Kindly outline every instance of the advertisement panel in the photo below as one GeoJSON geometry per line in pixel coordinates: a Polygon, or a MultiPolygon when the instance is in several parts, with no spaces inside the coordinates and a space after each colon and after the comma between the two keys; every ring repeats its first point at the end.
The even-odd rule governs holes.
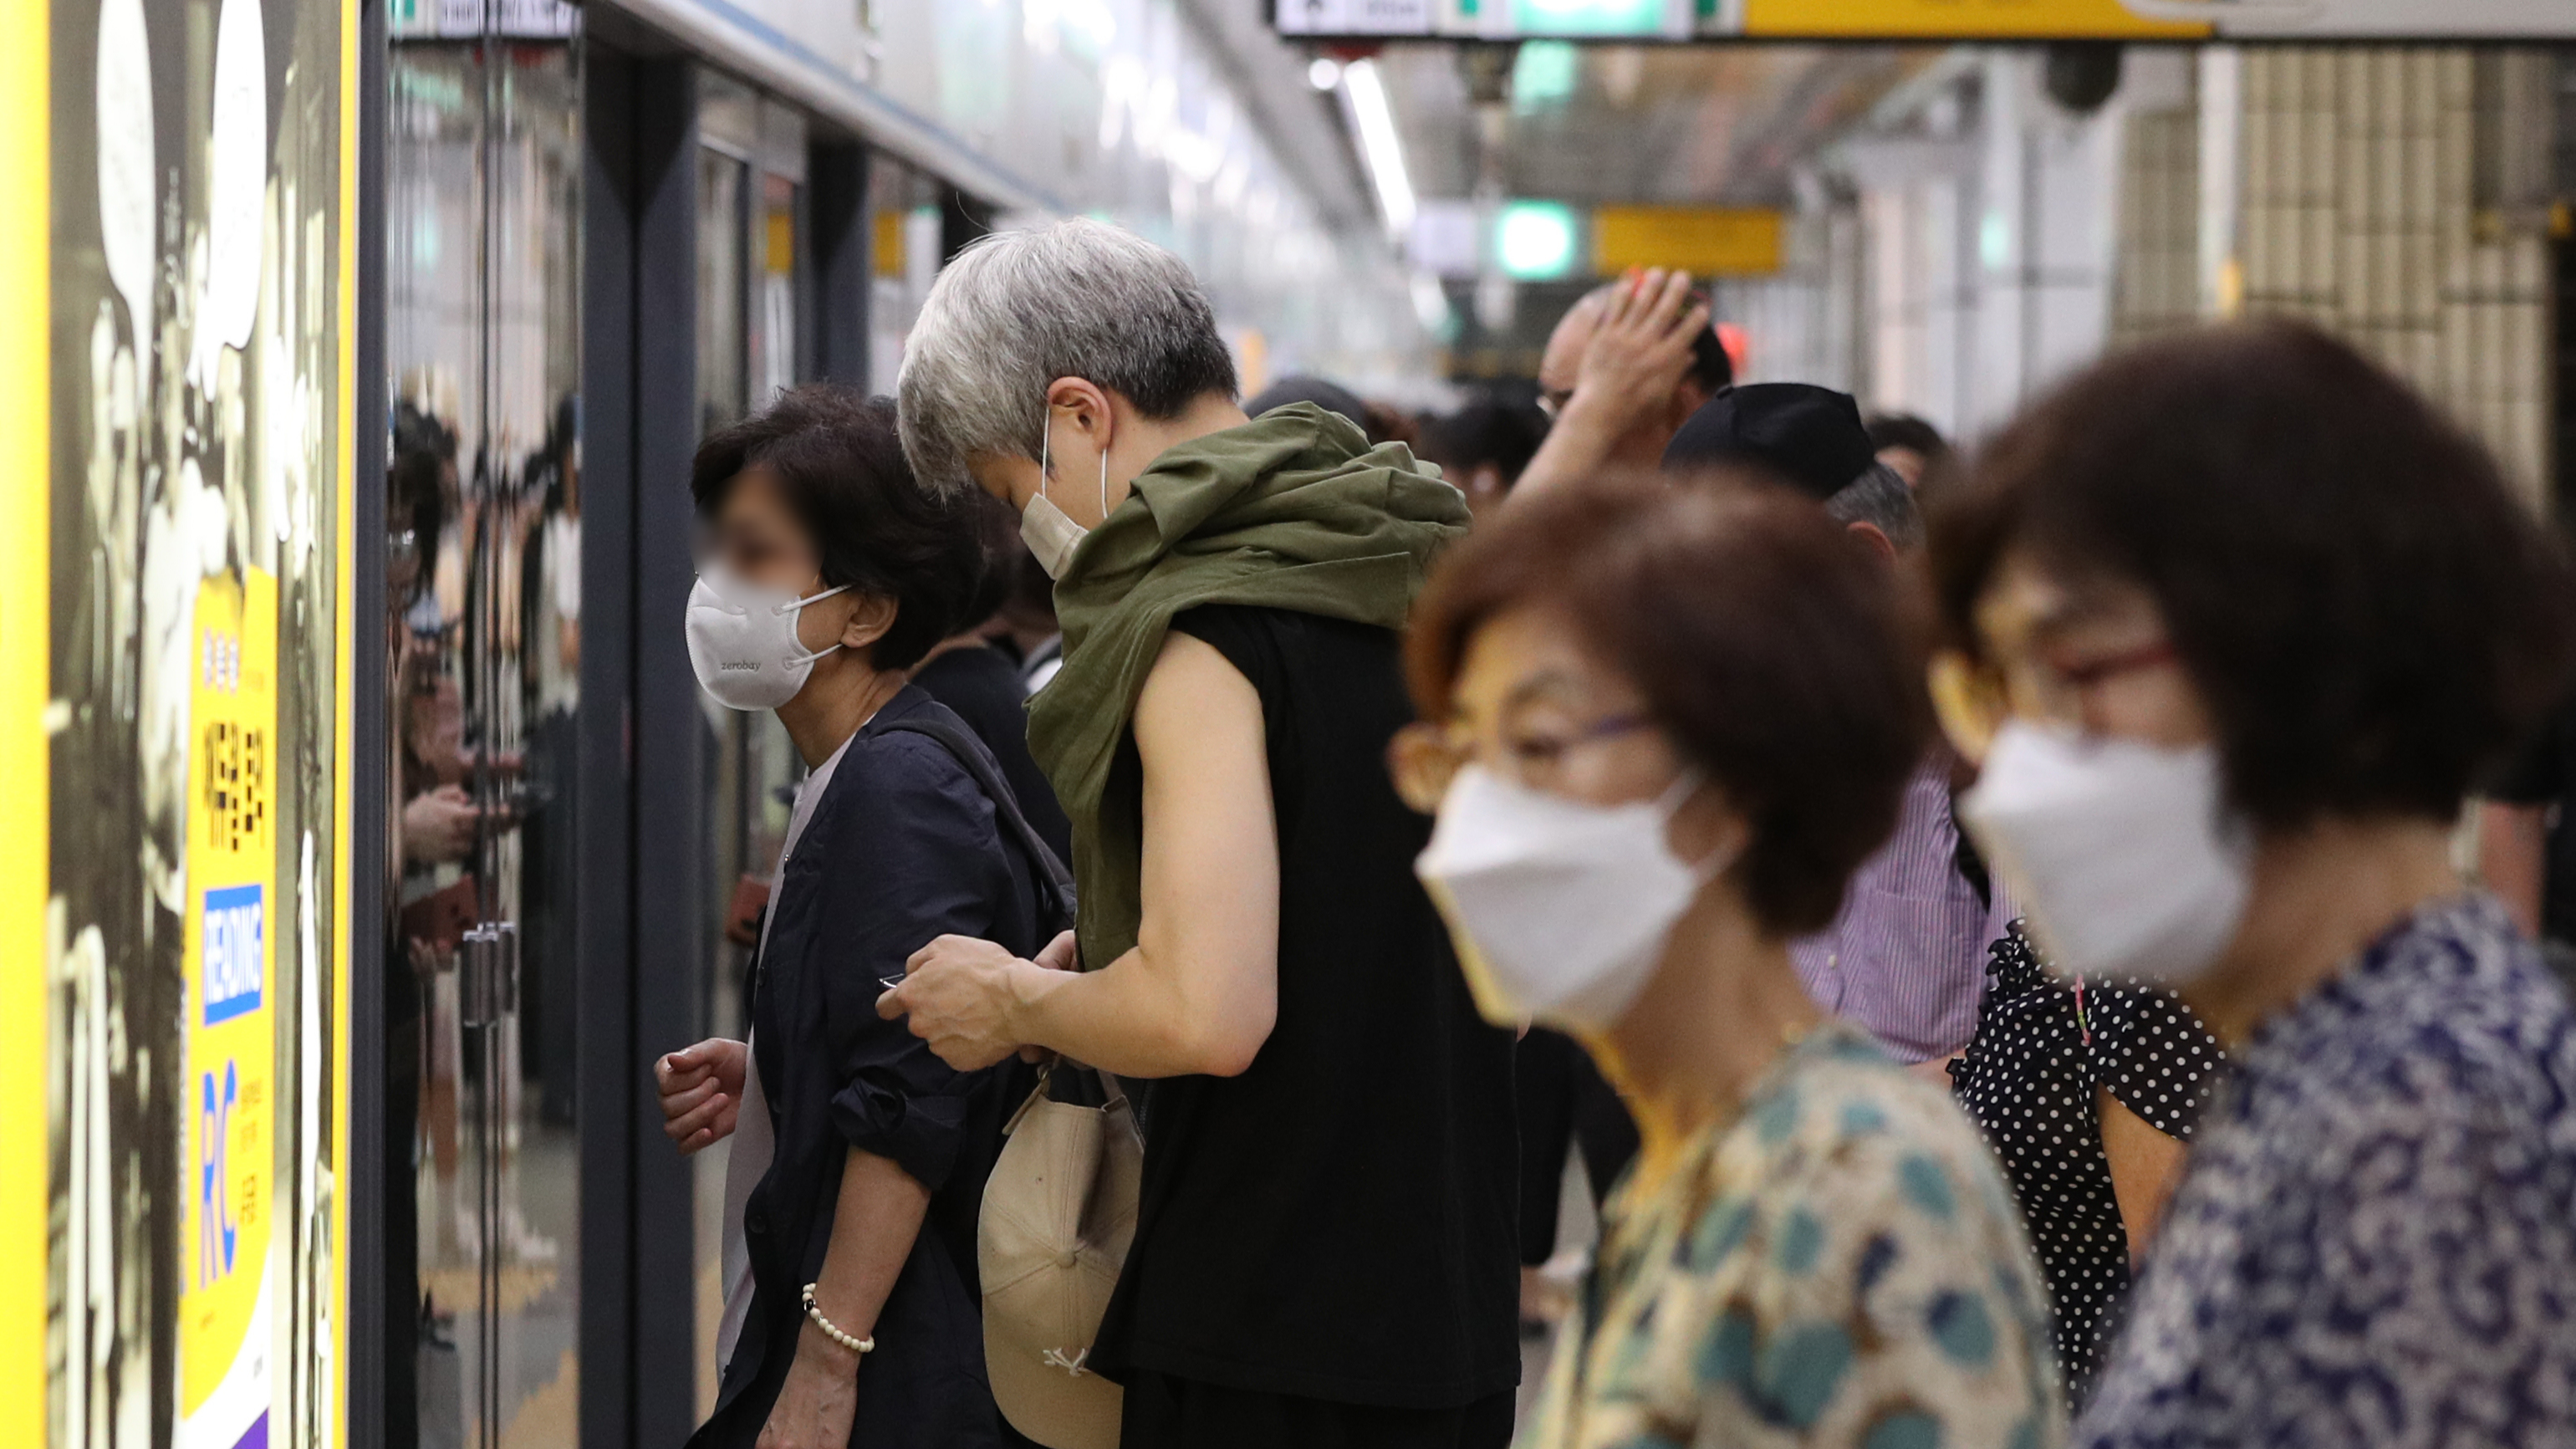
{"type": "Polygon", "coordinates": [[[276,1162],[272,1078],[277,1048],[270,990],[269,909],[276,900],[272,761],[276,734],[276,591],[273,576],[254,568],[239,579],[219,575],[200,584],[194,621],[196,663],[190,702],[188,911],[185,918],[184,1080],[194,1118],[180,1208],[181,1445],[223,1449],[267,1443],[271,1394],[272,1208],[276,1162]]]}
{"type": "MultiPolygon", "coordinates": [[[[0,1441],[68,1446],[320,1446],[341,1443],[342,1176],[346,1159],[348,777],[353,276],[355,10],[325,0],[54,0],[38,27],[39,107],[0,144],[36,149],[41,287],[8,286],[7,305],[38,305],[43,345],[0,356],[37,358],[44,385],[6,390],[7,405],[39,409],[8,437],[41,450],[36,579],[44,634],[32,664],[42,728],[43,830],[6,838],[41,842],[22,879],[42,890],[42,948],[27,1019],[42,1041],[41,1301],[41,1346],[41,1381],[0,1403],[39,1422],[0,1441]]],[[[0,648],[17,648],[24,571],[12,570],[0,611],[0,648]]]]}

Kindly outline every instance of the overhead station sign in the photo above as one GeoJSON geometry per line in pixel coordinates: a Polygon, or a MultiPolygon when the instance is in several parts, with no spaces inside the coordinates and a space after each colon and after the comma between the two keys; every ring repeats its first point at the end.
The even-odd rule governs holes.
{"type": "Polygon", "coordinates": [[[1468,281],[1491,272],[1521,282],[1548,282],[1614,276],[1637,267],[1679,268],[1701,277],[1770,275],[1780,270],[1784,217],[1777,209],[1613,204],[1585,209],[1554,200],[1520,199],[1488,204],[1440,197],[1421,201],[1406,239],[1409,263],[1437,277],[1468,281]]]}
{"type": "Polygon", "coordinates": [[[1739,38],[1866,41],[2119,39],[2140,40],[2544,40],[2576,37],[2576,0],[2193,0],[1272,0],[1275,28],[1288,37],[1356,42],[1403,38],[1504,41],[1522,39],[1707,41],[1739,38]]]}

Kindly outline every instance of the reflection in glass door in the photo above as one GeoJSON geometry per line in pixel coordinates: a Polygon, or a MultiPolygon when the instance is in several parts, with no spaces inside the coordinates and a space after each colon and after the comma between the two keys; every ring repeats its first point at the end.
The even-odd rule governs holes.
{"type": "Polygon", "coordinates": [[[388,521],[393,757],[399,764],[389,852],[399,886],[388,961],[389,1144],[409,1146],[411,1193],[388,1206],[389,1421],[394,1441],[436,1449],[569,1445],[577,1441],[577,1170],[573,1095],[575,752],[580,626],[578,79],[571,10],[514,4],[503,36],[504,6],[475,7],[470,35],[401,34],[392,45],[388,73],[386,354],[393,409],[388,521]]]}

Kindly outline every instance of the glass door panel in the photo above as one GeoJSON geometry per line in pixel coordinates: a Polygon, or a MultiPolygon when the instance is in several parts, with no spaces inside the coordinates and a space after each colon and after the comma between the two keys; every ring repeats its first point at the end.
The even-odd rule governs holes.
{"type": "Polygon", "coordinates": [[[578,77],[568,16],[548,34],[402,38],[391,48],[387,175],[387,359],[395,413],[388,517],[400,803],[389,848],[398,865],[397,979],[388,986],[395,1141],[412,1143],[413,1192],[390,1213],[388,1288],[411,1307],[388,1316],[412,1338],[388,1366],[393,1436],[437,1449],[570,1444],[577,1438],[576,1162],[573,1090],[575,748],[580,634],[578,77]]]}

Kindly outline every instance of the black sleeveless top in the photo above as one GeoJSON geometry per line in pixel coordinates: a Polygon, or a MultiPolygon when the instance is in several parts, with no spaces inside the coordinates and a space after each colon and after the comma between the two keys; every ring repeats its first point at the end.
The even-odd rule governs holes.
{"type": "MultiPolygon", "coordinates": [[[[1385,745],[1412,714],[1400,677],[1398,636],[1383,629],[1275,609],[1207,605],[1176,617],[1173,628],[1211,643],[1256,687],[1262,701],[1281,867],[1277,1023],[1247,1071],[1233,1078],[1190,1075],[1150,1083],[1143,1109],[1146,1143],[1138,1230],[1090,1362],[1113,1380],[1132,1367],[1221,1386],[1361,1405],[1449,1409],[1509,1388],[1517,1381],[1516,1140],[1511,1035],[1478,1017],[1438,915],[1411,871],[1432,822],[1401,804],[1386,773],[1385,745]]],[[[1131,737],[1114,763],[1109,800],[1136,800],[1137,757],[1131,737]]]]}

